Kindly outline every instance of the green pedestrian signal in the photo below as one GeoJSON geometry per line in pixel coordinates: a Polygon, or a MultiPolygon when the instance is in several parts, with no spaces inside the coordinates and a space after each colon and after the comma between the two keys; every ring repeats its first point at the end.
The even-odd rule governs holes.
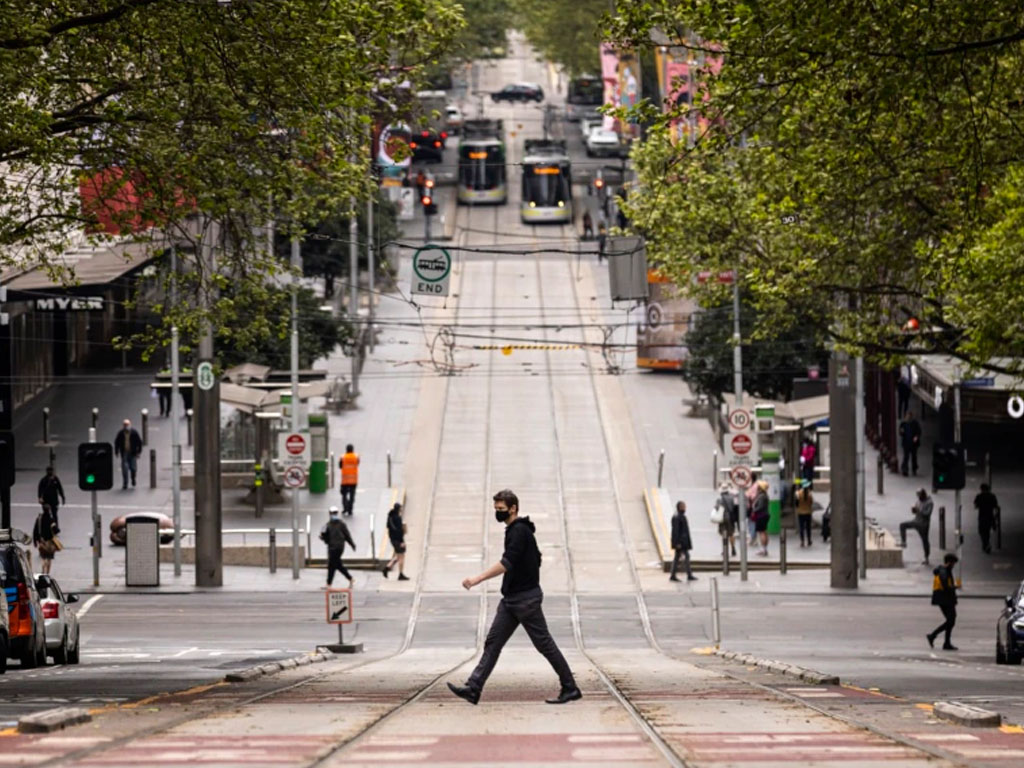
{"type": "Polygon", "coordinates": [[[78,482],[80,490],[91,491],[108,490],[113,487],[113,446],[109,443],[87,443],[79,443],[78,450],[78,482]]]}

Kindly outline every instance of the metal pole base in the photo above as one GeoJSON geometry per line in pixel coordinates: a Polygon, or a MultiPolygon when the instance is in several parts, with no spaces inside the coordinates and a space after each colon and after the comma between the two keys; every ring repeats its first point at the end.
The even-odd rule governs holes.
{"type": "Polygon", "coordinates": [[[345,643],[343,635],[344,624],[338,624],[338,643],[321,646],[319,646],[336,654],[351,654],[363,652],[363,643],[345,643]]]}

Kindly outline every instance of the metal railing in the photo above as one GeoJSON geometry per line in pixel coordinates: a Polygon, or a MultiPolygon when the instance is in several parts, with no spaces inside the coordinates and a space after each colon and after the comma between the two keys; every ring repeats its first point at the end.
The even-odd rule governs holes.
{"type": "MultiPolygon", "coordinates": [[[[222,536],[236,535],[242,537],[241,546],[248,546],[248,537],[261,538],[266,540],[270,547],[275,541],[277,532],[284,534],[290,533],[290,528],[235,528],[222,530],[222,536]]],[[[307,557],[310,557],[312,536],[311,523],[311,515],[307,514],[305,527],[298,529],[298,534],[306,536],[306,549],[307,557]]],[[[181,531],[181,538],[194,537],[196,533],[195,529],[183,529],[181,531]]]]}

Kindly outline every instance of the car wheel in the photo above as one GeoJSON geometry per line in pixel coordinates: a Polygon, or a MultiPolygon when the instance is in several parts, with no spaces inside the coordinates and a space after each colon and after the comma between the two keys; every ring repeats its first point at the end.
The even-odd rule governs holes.
{"type": "Polygon", "coordinates": [[[27,643],[26,646],[20,657],[21,667],[24,669],[34,669],[37,665],[37,657],[35,649],[30,646],[27,643]]]}
{"type": "Polygon", "coordinates": [[[69,664],[74,665],[79,664],[80,658],[80,633],[78,634],[74,648],[68,650],[68,654],[67,658],[69,664]]]}
{"type": "Polygon", "coordinates": [[[0,637],[0,676],[6,672],[7,664],[7,656],[8,650],[7,639],[4,637],[0,637]]]}
{"type": "Polygon", "coordinates": [[[55,650],[53,655],[54,663],[58,665],[63,665],[67,664],[68,656],[68,650],[67,645],[68,639],[66,629],[60,646],[55,650]]]}
{"type": "Polygon", "coordinates": [[[37,666],[46,668],[48,659],[46,649],[45,638],[39,646],[36,653],[37,666]]]}
{"type": "Polygon", "coordinates": [[[1020,653],[1007,652],[1006,657],[1006,663],[1012,665],[1021,665],[1022,661],[1022,657],[1020,653]]]}
{"type": "Polygon", "coordinates": [[[995,659],[997,665],[1002,665],[1008,663],[1008,658],[1001,645],[997,639],[995,659]]]}

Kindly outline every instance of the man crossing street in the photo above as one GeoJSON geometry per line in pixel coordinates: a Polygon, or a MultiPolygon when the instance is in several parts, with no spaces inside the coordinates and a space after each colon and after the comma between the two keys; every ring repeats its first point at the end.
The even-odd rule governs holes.
{"type": "Polygon", "coordinates": [[[55,533],[59,533],[58,507],[62,504],[66,504],[65,494],[60,479],[56,476],[54,466],[48,466],[38,485],[38,500],[41,505],[48,507],[56,528],[55,533]]]}
{"type": "Polygon", "coordinates": [[[337,506],[330,506],[329,511],[330,520],[321,529],[320,538],[328,547],[328,566],[327,581],[324,590],[332,585],[335,573],[340,571],[352,586],[353,578],[341,559],[347,542],[354,551],[356,547],[346,524],[340,518],[337,506]]]}

